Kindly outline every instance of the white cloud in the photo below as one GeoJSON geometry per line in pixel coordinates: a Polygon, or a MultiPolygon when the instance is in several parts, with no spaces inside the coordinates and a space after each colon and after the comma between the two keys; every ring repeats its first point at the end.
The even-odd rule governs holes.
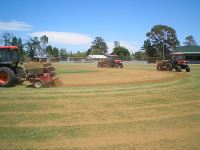
{"type": "Polygon", "coordinates": [[[28,24],[23,22],[15,21],[6,22],[0,21],[0,30],[4,30],[15,31],[20,31],[29,30],[33,27],[32,26],[28,24]]]}
{"type": "MultiPolygon", "coordinates": [[[[141,45],[137,42],[127,41],[119,41],[120,45],[121,46],[122,46],[128,49],[130,53],[134,52],[133,53],[140,50],[141,49],[141,45]]],[[[114,47],[114,41],[112,42],[107,42],[108,48],[108,53],[111,53],[114,47]]]]}
{"type": "Polygon", "coordinates": [[[44,35],[45,35],[49,38],[49,42],[50,44],[54,44],[71,45],[87,45],[91,43],[92,39],[90,36],[78,33],[68,32],[55,32],[49,31],[46,31],[42,32],[34,32],[28,35],[40,37],[44,35]]]}

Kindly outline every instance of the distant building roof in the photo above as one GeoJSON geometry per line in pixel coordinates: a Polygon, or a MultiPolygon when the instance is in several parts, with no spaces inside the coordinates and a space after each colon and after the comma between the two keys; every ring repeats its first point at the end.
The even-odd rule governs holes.
{"type": "Polygon", "coordinates": [[[106,56],[102,55],[88,55],[87,58],[90,59],[103,59],[108,58],[106,56]]]}
{"type": "Polygon", "coordinates": [[[200,46],[181,46],[177,48],[176,47],[175,52],[181,52],[185,54],[200,54],[200,46]]]}

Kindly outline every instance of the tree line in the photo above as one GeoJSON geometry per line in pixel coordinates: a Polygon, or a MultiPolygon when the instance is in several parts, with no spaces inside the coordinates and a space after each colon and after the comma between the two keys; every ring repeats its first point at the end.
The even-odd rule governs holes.
{"type": "MultiPolygon", "coordinates": [[[[144,56],[149,57],[155,57],[167,59],[170,53],[174,51],[174,49],[180,46],[180,43],[177,37],[177,35],[176,30],[171,27],[164,25],[156,25],[154,26],[153,26],[150,32],[146,33],[146,35],[147,39],[144,42],[142,49],[143,51],[140,53],[144,53],[144,56]]],[[[190,35],[185,38],[184,46],[196,46],[198,45],[193,36],[191,35],[190,35]]]]}
{"type": "Polygon", "coordinates": [[[1,34],[0,39],[0,43],[1,43],[6,46],[18,46],[19,48],[19,53],[22,59],[29,58],[31,59],[35,57],[40,58],[53,58],[58,57],[62,58],[73,57],[85,57],[86,53],[87,52],[82,52],[78,51],[75,53],[71,52],[73,51],[68,52],[65,48],[62,48],[60,49],[49,44],[49,38],[45,35],[44,35],[40,37],[30,37],[23,42],[22,39],[17,37],[10,33],[6,32],[5,32],[1,34]]]}
{"type": "MultiPolygon", "coordinates": [[[[40,37],[30,37],[24,42],[23,43],[22,39],[15,36],[10,33],[4,32],[6,33],[1,34],[1,44],[2,42],[5,46],[7,45],[18,46],[20,55],[23,59],[26,58],[31,58],[31,59],[35,57],[40,58],[53,58],[58,57],[62,59],[66,59],[68,57],[86,57],[89,55],[104,55],[108,53],[108,47],[105,41],[102,37],[96,37],[93,42],[92,42],[90,47],[87,51],[83,52],[78,51],[74,53],[72,51],[68,52],[65,48],[58,49],[60,48],[58,48],[48,44],[49,40],[47,36],[45,35],[44,35],[40,37]]],[[[114,45],[113,52],[110,54],[115,54],[119,56],[122,60],[125,60],[130,59],[130,53],[126,47],[121,46],[119,42],[115,40],[114,45]]]]}
{"type": "MultiPolygon", "coordinates": [[[[84,52],[77,51],[76,53],[71,52],[73,51],[68,52],[64,47],[60,49],[49,44],[49,38],[45,35],[38,37],[30,37],[23,43],[22,39],[15,36],[10,33],[5,32],[2,33],[0,38],[1,42],[5,45],[9,45],[18,46],[20,50],[20,55],[24,60],[24,58],[43,57],[53,58],[58,57],[62,59],[66,59],[68,57],[86,57],[89,55],[104,55],[108,53],[108,47],[106,41],[101,37],[97,37],[93,40],[89,49],[84,52]]],[[[164,25],[156,25],[152,27],[151,31],[147,32],[146,35],[147,39],[145,40],[143,45],[141,49],[133,54],[130,54],[128,49],[120,45],[120,42],[116,41],[113,43],[114,47],[111,54],[118,55],[120,59],[125,60],[130,60],[130,57],[133,57],[138,60],[145,60],[149,57],[154,57],[161,58],[165,57],[167,58],[170,53],[173,52],[176,47],[180,46],[180,43],[177,37],[176,30],[171,27],[164,25]]],[[[185,38],[184,46],[197,46],[197,43],[192,35],[190,35],[185,38]]]]}

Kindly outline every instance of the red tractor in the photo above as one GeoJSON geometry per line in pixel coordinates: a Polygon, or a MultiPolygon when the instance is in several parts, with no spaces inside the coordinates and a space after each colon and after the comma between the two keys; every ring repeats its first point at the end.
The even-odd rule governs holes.
{"type": "Polygon", "coordinates": [[[18,51],[18,47],[16,46],[0,46],[0,86],[5,87],[14,85],[18,83],[19,82],[23,81],[24,78],[25,80],[25,72],[22,67],[19,66],[20,58],[19,60],[18,51]]]}
{"type": "Polygon", "coordinates": [[[107,55],[107,58],[97,63],[99,64],[96,66],[100,67],[115,68],[123,68],[123,66],[122,59],[121,61],[117,55],[107,55]]]}
{"type": "Polygon", "coordinates": [[[157,66],[157,70],[173,71],[171,70],[175,69],[177,72],[181,72],[182,69],[184,69],[187,71],[185,72],[190,72],[190,67],[188,65],[188,61],[186,61],[184,55],[181,53],[174,53],[170,54],[170,59],[168,60],[164,60],[158,61],[157,66]]]}
{"type": "Polygon", "coordinates": [[[39,62],[37,62],[41,65],[33,65],[35,66],[31,68],[28,62],[26,69],[23,69],[23,68],[19,66],[20,62],[19,56],[18,53],[18,47],[16,46],[0,46],[0,87],[7,87],[15,85],[18,83],[22,82],[25,80],[26,80],[32,83],[33,86],[37,88],[40,87],[44,86],[51,82],[52,82],[56,79],[54,69],[55,71],[54,67],[51,66],[51,64],[45,65],[39,62]]]}

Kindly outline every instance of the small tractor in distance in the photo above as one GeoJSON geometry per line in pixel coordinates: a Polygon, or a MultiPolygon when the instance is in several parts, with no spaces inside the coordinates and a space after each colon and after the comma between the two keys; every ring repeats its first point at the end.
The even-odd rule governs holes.
{"type": "Polygon", "coordinates": [[[184,69],[187,71],[185,72],[190,72],[190,67],[188,65],[188,61],[186,61],[184,55],[181,53],[171,53],[170,55],[170,59],[168,60],[161,60],[157,62],[157,70],[162,71],[172,71],[174,68],[177,72],[181,72],[182,69],[184,69]]]}
{"type": "Polygon", "coordinates": [[[48,84],[49,83],[53,82],[56,79],[55,74],[55,68],[50,65],[52,64],[48,63],[45,63],[39,62],[32,64],[34,63],[27,63],[25,66],[26,70],[19,66],[20,62],[18,54],[18,47],[16,46],[0,46],[0,87],[8,87],[13,86],[26,80],[27,81],[31,82],[31,83],[35,88],[39,88],[48,84]]]}
{"type": "Polygon", "coordinates": [[[101,67],[112,68],[123,68],[123,66],[122,59],[121,61],[117,55],[108,55],[106,56],[107,58],[101,61],[99,61],[97,67],[103,68],[101,67]]]}

